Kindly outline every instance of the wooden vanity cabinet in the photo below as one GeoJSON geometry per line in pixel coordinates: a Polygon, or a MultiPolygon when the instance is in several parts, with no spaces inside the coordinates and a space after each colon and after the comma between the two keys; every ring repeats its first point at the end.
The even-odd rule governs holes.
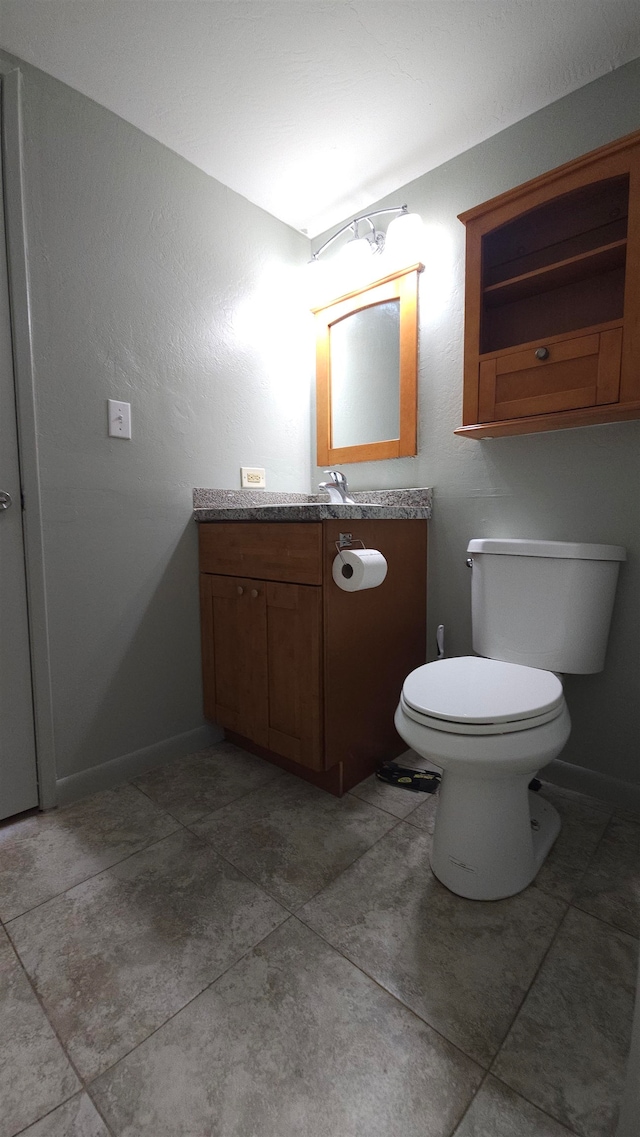
{"type": "Polygon", "coordinates": [[[233,741],[339,795],[375,769],[383,759],[395,757],[406,748],[393,727],[393,716],[404,677],[426,659],[426,521],[408,520],[331,521],[296,523],[206,522],[199,525],[204,715],[222,726],[233,741]],[[340,533],[346,531],[383,552],[389,564],[387,578],[381,587],[354,593],[342,592],[332,580],[332,566],[340,533]]]}
{"type": "Polygon", "coordinates": [[[564,428],[640,417],[640,131],[582,157],[460,215],[467,231],[465,298],[465,344],[463,424],[455,433],[470,437],[484,438],[564,428]]]}

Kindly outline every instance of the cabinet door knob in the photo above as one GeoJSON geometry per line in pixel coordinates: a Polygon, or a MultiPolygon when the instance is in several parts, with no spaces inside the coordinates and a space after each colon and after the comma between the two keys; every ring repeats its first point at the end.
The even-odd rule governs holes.
{"type": "Polygon", "coordinates": [[[539,347],[535,352],[535,357],[539,360],[546,360],[549,356],[549,352],[548,348],[544,347],[539,347]]]}
{"type": "Polygon", "coordinates": [[[237,586],[237,593],[239,596],[243,595],[244,591],[244,588],[241,586],[237,586]]]}
{"type": "Polygon", "coordinates": [[[252,589],[250,594],[252,598],[257,598],[259,594],[257,589],[252,589]]]}

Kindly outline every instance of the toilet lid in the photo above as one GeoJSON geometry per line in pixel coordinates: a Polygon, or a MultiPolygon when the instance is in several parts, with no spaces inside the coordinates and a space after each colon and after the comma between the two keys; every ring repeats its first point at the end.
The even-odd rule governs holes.
{"type": "Polygon", "coordinates": [[[463,724],[483,724],[515,722],[539,717],[560,709],[563,703],[562,683],[554,673],[534,668],[480,657],[460,657],[435,661],[414,670],[405,680],[402,693],[406,708],[428,717],[463,724]]]}

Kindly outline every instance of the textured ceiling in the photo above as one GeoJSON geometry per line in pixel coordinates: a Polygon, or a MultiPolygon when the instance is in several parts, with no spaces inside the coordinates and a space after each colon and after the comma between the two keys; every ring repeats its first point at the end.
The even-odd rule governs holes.
{"type": "Polygon", "coordinates": [[[1,0],[0,5],[0,45],[114,111],[270,213],[313,236],[453,156],[608,71],[640,55],[640,6],[637,0],[385,0],[294,0],[283,2],[204,0],[1,0]]]}

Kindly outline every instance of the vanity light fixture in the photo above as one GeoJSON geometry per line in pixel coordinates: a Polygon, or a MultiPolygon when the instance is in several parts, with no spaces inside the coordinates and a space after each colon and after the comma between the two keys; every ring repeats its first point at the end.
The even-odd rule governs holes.
{"type": "Polygon", "coordinates": [[[362,287],[399,269],[421,261],[424,230],[421,216],[408,212],[408,206],[404,205],[375,210],[356,217],[341,227],[314,252],[307,266],[306,287],[310,308],[315,308],[328,300],[362,287]],[[341,247],[335,257],[323,255],[338,239],[348,233],[350,237],[341,247]],[[377,228],[374,219],[383,214],[395,214],[386,231],[377,228]]]}
{"type": "Polygon", "coordinates": [[[342,249],[340,255],[359,260],[363,254],[380,254],[385,246],[385,233],[377,229],[371,218],[388,213],[396,213],[402,215],[393,220],[389,227],[403,223],[403,218],[414,218],[418,216],[407,213],[409,207],[405,204],[399,207],[391,207],[374,211],[356,217],[344,225],[326,241],[312,255],[311,262],[317,262],[321,254],[341,235],[351,230],[352,236],[342,249]],[[360,236],[360,223],[365,223],[369,225],[369,231],[360,236]]]}

